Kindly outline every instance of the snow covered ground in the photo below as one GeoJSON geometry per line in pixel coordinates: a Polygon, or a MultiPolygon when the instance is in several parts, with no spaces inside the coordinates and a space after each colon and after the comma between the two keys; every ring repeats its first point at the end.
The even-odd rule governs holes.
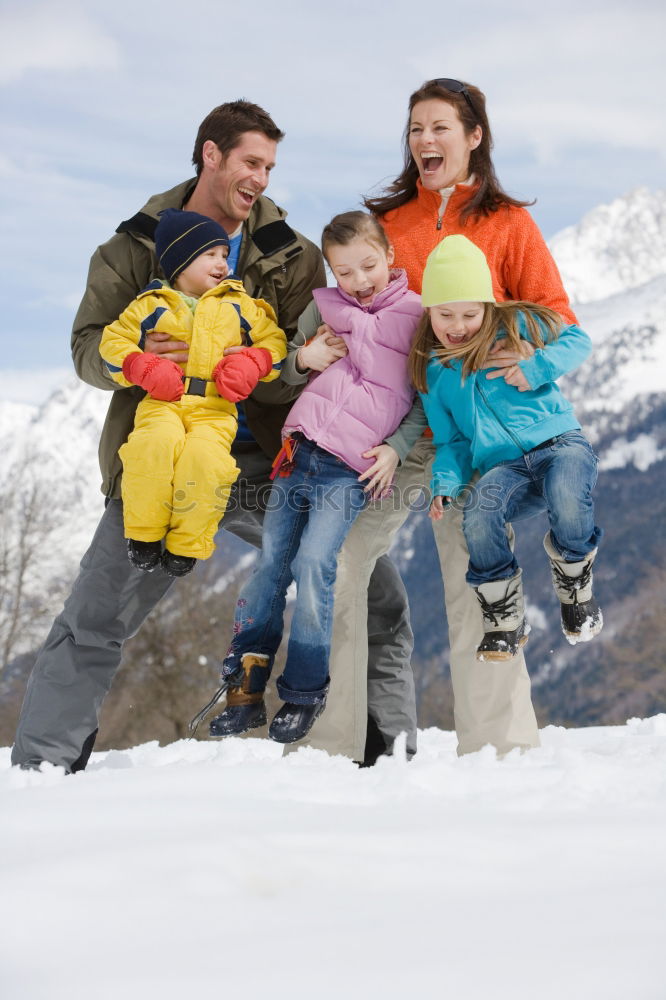
{"type": "Polygon", "coordinates": [[[542,749],[497,760],[490,748],[458,760],[454,734],[432,729],[421,734],[420,753],[410,764],[399,756],[368,770],[308,748],[283,758],[280,747],[267,741],[181,742],[161,748],[154,744],[94,755],[86,773],[68,777],[53,767],[36,774],[9,768],[9,749],[0,750],[0,899],[0,996],[5,1000],[166,1000],[194,996],[325,1000],[447,997],[453,1000],[625,1000],[666,999],[666,714],[616,727],[542,731],[542,749]]]}

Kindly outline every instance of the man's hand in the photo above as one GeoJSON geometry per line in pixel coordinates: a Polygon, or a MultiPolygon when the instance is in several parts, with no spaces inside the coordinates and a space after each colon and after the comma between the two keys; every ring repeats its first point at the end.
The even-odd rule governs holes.
{"type": "Polygon", "coordinates": [[[446,496],[435,496],[432,501],[429,512],[429,517],[434,521],[438,521],[442,519],[444,512],[444,503],[448,503],[451,502],[451,498],[446,496]]]}
{"type": "Polygon", "coordinates": [[[272,367],[272,355],[266,348],[252,348],[232,347],[225,350],[222,358],[218,363],[212,373],[219,394],[224,398],[235,403],[247,398],[256,386],[260,378],[265,377],[270,371],[272,367]]]}
{"type": "Polygon", "coordinates": [[[515,387],[522,392],[530,390],[530,384],[517,363],[534,355],[535,347],[527,341],[521,341],[521,351],[511,351],[506,349],[504,339],[495,343],[488,353],[483,367],[491,365],[496,369],[486,375],[486,379],[504,378],[507,383],[515,387]]]}
{"type": "Polygon", "coordinates": [[[331,364],[347,354],[347,348],[343,339],[335,334],[326,323],[319,327],[315,336],[306,344],[297,349],[297,365],[301,371],[309,369],[320,372],[325,370],[331,364]]]}
{"type": "Polygon", "coordinates": [[[177,401],[182,395],[184,390],[183,379],[183,373],[179,366],[172,361],[151,353],[139,352],[133,352],[126,357],[122,365],[123,374],[128,381],[141,387],[155,399],[163,401],[177,401]]]}
{"type": "Polygon", "coordinates": [[[389,445],[384,443],[363,453],[364,458],[375,458],[375,462],[366,472],[359,476],[359,482],[369,478],[369,482],[365,485],[364,490],[373,500],[380,499],[383,493],[388,489],[392,482],[394,474],[399,462],[399,457],[396,451],[389,445]]]}
{"type": "Polygon", "coordinates": [[[188,359],[189,349],[187,343],[180,341],[176,341],[171,338],[171,333],[153,331],[147,335],[145,343],[145,350],[150,353],[164,357],[169,360],[181,365],[185,365],[188,359]]]}

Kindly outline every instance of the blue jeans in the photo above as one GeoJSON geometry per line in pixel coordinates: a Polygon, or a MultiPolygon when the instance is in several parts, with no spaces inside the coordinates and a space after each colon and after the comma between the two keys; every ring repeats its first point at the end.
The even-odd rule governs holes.
{"type": "Polygon", "coordinates": [[[293,579],[297,585],[297,601],[292,621],[285,669],[277,684],[278,693],[284,701],[299,704],[311,704],[321,699],[328,688],[334,590],[338,553],[353,522],[366,503],[366,496],[356,471],[308,439],[300,438],[294,460],[294,468],[289,477],[276,480],[268,499],[262,538],[262,549],[256,569],[241,591],[236,607],[233,640],[223,664],[223,676],[227,676],[237,668],[244,653],[251,652],[268,655],[271,668],[283,635],[286,592],[293,579]]]}
{"type": "Polygon", "coordinates": [[[545,445],[531,450],[518,459],[502,462],[480,478],[465,498],[463,528],[470,554],[467,582],[474,586],[495,580],[510,578],[517,572],[518,566],[507,539],[506,524],[531,517],[545,510],[548,514],[553,545],[567,562],[579,562],[597,546],[603,532],[594,524],[594,511],[591,493],[597,479],[597,459],[585,436],[579,431],[569,431],[553,439],[545,445]]]}

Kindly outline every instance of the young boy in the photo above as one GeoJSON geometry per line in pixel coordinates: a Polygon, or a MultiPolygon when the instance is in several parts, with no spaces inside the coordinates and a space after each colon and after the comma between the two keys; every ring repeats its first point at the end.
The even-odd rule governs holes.
{"type": "Polygon", "coordinates": [[[138,386],[148,393],[138,406],[132,433],[119,452],[123,465],[122,491],[124,524],[130,562],[148,573],[159,564],[170,576],[182,576],[192,570],[197,558],[208,558],[214,550],[214,537],[239,471],[229,451],[237,429],[236,403],[246,398],[260,381],[277,379],[286,350],[286,335],[276,326],[274,310],[264,301],[250,299],[240,281],[228,278],[229,238],[220,224],[195,212],[167,209],[161,215],[155,234],[156,254],[167,281],[154,280],[103,333],[99,351],[112,377],[121,387],[138,386]],[[152,331],[165,332],[190,345],[185,372],[174,362],[142,350],[147,335],[152,331]]]}

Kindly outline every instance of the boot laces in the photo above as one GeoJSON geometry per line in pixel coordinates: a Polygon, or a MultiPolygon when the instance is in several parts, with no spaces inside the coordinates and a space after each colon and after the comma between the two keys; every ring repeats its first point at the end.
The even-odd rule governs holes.
{"type": "Polygon", "coordinates": [[[516,611],[516,598],[518,591],[517,587],[512,591],[507,590],[503,597],[491,602],[487,601],[480,591],[478,593],[482,610],[483,617],[492,621],[496,627],[499,623],[499,619],[506,619],[511,617],[516,611]]]}
{"type": "Polygon", "coordinates": [[[574,605],[578,605],[578,591],[586,588],[590,582],[592,570],[592,563],[587,563],[584,569],[580,575],[576,577],[569,576],[561,570],[557,564],[553,562],[552,567],[556,582],[556,586],[566,592],[574,605]]]}

